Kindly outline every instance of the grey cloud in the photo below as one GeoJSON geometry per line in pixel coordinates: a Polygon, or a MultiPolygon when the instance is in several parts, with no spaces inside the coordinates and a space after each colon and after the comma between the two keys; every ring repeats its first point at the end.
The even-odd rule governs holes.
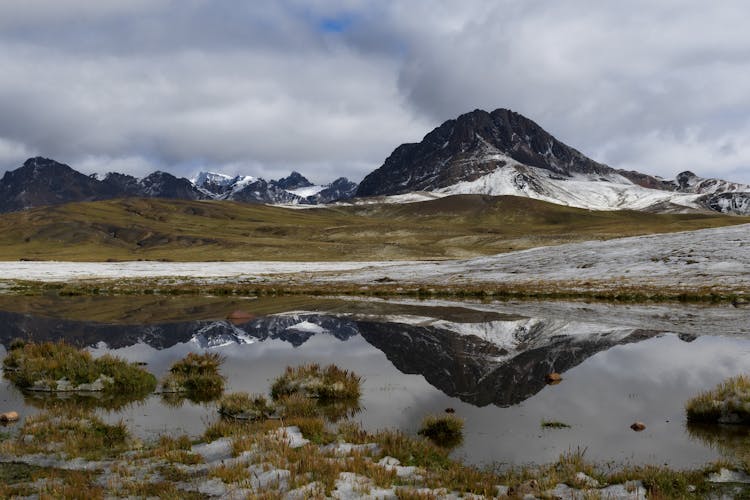
{"type": "Polygon", "coordinates": [[[682,170],[750,182],[750,97],[750,36],[744,26],[748,8],[741,0],[714,5],[691,1],[613,3],[579,0],[564,3],[466,0],[370,2],[354,0],[325,1],[137,0],[102,2],[82,0],[6,0],[0,9],[0,168],[15,168],[25,154],[44,154],[92,171],[116,167],[138,173],[159,167],[186,176],[201,168],[274,177],[295,169],[321,182],[344,174],[357,180],[378,166],[399,143],[417,141],[440,122],[476,108],[508,107],[529,116],[562,140],[598,160],[616,166],[670,177],[682,170]],[[324,21],[343,19],[342,32],[326,32],[324,21]]]}

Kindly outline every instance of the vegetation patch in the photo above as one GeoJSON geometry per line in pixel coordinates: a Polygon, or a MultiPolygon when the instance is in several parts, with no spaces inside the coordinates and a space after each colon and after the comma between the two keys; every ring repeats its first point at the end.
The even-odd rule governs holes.
{"type": "Polygon", "coordinates": [[[750,425],[750,376],[740,375],[726,380],[712,390],[704,392],[689,400],[685,405],[688,421],[693,422],[736,424],[750,425]]]}
{"type": "Polygon", "coordinates": [[[12,346],[3,362],[4,375],[19,388],[31,391],[50,392],[73,392],[77,391],[94,392],[115,395],[119,398],[126,396],[145,396],[156,388],[156,380],[154,376],[136,365],[114,356],[106,355],[96,358],[87,352],[61,342],[28,343],[16,342],[12,346]]]}
{"type": "Polygon", "coordinates": [[[309,364],[296,367],[287,367],[284,373],[273,382],[271,389],[271,394],[274,400],[297,393],[310,398],[315,398],[325,402],[340,400],[358,400],[361,394],[361,378],[352,372],[330,365],[324,368],[317,364],[309,364]]]}
{"type": "Polygon", "coordinates": [[[0,445],[0,453],[7,453],[18,455],[33,453],[63,453],[68,457],[102,458],[100,457],[128,450],[130,438],[126,425],[121,421],[116,424],[107,424],[98,417],[82,410],[77,411],[73,410],[57,409],[27,417],[16,439],[3,441],[0,445]]]}
{"type": "Polygon", "coordinates": [[[221,415],[230,418],[240,420],[265,420],[274,413],[274,409],[264,395],[256,394],[251,395],[245,392],[237,392],[223,396],[218,404],[218,410],[221,415]]]}
{"type": "Polygon", "coordinates": [[[424,418],[419,429],[418,434],[427,438],[439,446],[450,448],[457,446],[463,441],[463,430],[464,424],[463,420],[452,414],[443,414],[441,415],[429,415],[424,418]]]}
{"type": "Polygon", "coordinates": [[[571,428],[570,425],[563,422],[551,420],[543,420],[541,423],[541,427],[547,429],[558,429],[571,428]]]}
{"type": "Polygon", "coordinates": [[[189,399],[196,402],[212,401],[220,397],[224,389],[225,378],[219,373],[219,368],[225,359],[219,354],[207,352],[203,354],[190,353],[183,359],[174,363],[170,369],[169,373],[162,382],[160,390],[164,393],[172,393],[183,394],[189,399]]]}
{"type": "Polygon", "coordinates": [[[593,211],[511,196],[458,195],[420,203],[322,207],[299,210],[238,202],[149,199],[121,199],[50,206],[0,215],[0,260],[30,259],[80,261],[133,260],[142,259],[182,261],[248,260],[335,261],[343,254],[352,260],[372,260],[376,258],[398,260],[459,258],[500,253],[545,245],[726,226],[748,222],[748,217],[728,217],[722,214],[657,214],[634,211],[593,211]]]}

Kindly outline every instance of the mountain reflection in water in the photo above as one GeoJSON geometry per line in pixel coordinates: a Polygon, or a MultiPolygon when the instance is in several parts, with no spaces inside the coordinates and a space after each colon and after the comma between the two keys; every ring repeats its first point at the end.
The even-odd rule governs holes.
{"type": "Polygon", "coordinates": [[[14,338],[41,341],[62,339],[81,348],[105,344],[110,349],[119,349],[141,343],[159,350],[190,342],[205,350],[232,344],[249,344],[275,338],[300,348],[314,335],[329,335],[343,341],[360,335],[370,344],[383,352],[401,373],[423,375],[429,383],[448,395],[477,406],[489,405],[510,406],[525,400],[545,387],[545,376],[552,372],[565,372],[596,353],[616,345],[637,342],[656,336],[659,332],[637,329],[620,329],[594,324],[579,324],[548,319],[511,317],[481,322],[453,322],[418,315],[372,316],[357,314],[334,315],[311,312],[284,313],[259,317],[242,323],[224,320],[203,320],[147,324],[121,324],[62,319],[3,311],[0,320],[5,326],[0,334],[0,342],[7,347],[14,338]]]}

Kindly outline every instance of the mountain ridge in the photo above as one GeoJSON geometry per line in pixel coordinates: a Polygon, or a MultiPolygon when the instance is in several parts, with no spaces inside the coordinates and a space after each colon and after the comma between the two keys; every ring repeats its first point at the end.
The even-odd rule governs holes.
{"type": "Polygon", "coordinates": [[[87,176],[64,164],[42,157],[31,158],[16,170],[6,172],[0,181],[0,212],[16,211],[39,206],[127,197],[164,198],[190,200],[225,200],[276,205],[320,205],[339,202],[372,203],[382,202],[401,203],[460,194],[521,196],[562,205],[593,210],[633,210],[674,213],[709,211],[738,215],[750,215],[750,185],[699,176],[687,170],[670,180],[636,171],[616,169],[595,161],[557,139],[532,120],[512,110],[500,108],[490,112],[478,109],[446,121],[426,134],[421,142],[402,144],[394,149],[381,166],[370,173],[358,184],[342,177],[326,185],[315,185],[297,171],[275,181],[247,175],[232,176],[203,170],[192,180],[157,171],[141,179],[112,171],[102,178],[95,175],[87,176]]]}
{"type": "Polygon", "coordinates": [[[165,171],[156,171],[140,179],[130,175],[111,171],[102,177],[96,174],[86,175],[63,163],[45,157],[34,157],[26,160],[22,166],[14,170],[6,172],[0,180],[0,212],[12,212],[36,207],[74,202],[97,201],[128,197],[159,198],[189,200],[230,200],[250,203],[315,205],[334,202],[351,198],[357,185],[342,176],[327,185],[319,186],[311,195],[301,196],[290,190],[314,186],[311,182],[296,171],[286,178],[268,181],[250,176],[237,176],[233,177],[211,172],[202,172],[193,180],[177,177],[165,171]]]}
{"type": "Polygon", "coordinates": [[[366,176],[357,189],[356,197],[397,196],[423,191],[439,196],[460,194],[517,195],[582,208],[598,210],[629,209],[659,211],[709,210],[744,215],[750,214],[750,186],[716,179],[704,179],[688,171],[679,174],[673,181],[635,171],[618,170],[588,158],[579,151],[562,143],[533,121],[516,112],[502,108],[489,112],[478,109],[445,122],[431,131],[418,143],[410,143],[399,145],[380,167],[366,176]],[[734,193],[728,200],[724,194],[734,193]]]}

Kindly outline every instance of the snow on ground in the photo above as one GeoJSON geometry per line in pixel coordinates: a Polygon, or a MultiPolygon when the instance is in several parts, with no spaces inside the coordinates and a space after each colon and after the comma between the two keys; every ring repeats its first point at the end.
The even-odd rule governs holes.
{"type": "Polygon", "coordinates": [[[7,261],[0,261],[0,280],[27,280],[55,282],[60,281],[99,279],[181,277],[218,282],[237,280],[251,280],[258,277],[280,274],[297,273],[322,273],[335,271],[339,272],[370,267],[389,266],[392,262],[282,262],[264,261],[242,262],[162,262],[152,261],[108,262],[7,261]]]}
{"type": "MultiPolygon", "coordinates": [[[[723,305],[694,303],[677,305],[673,303],[629,304],[606,302],[576,301],[540,301],[518,300],[496,301],[491,302],[463,300],[458,304],[455,300],[441,299],[422,299],[394,298],[380,299],[356,297],[341,297],[346,300],[403,304],[429,308],[449,308],[458,306],[480,311],[506,314],[510,317],[539,318],[576,324],[576,330],[581,324],[598,325],[608,325],[614,328],[655,330],[694,335],[750,335],[750,325],[747,320],[748,310],[744,307],[738,307],[728,304],[723,305]]],[[[429,321],[440,321],[433,318],[425,318],[429,321]]]]}
{"type": "Polygon", "coordinates": [[[750,288],[750,223],[731,227],[550,246],[465,260],[421,262],[231,262],[184,263],[158,262],[79,263],[63,262],[0,262],[0,279],[11,280],[65,281],[86,279],[159,278],[175,277],[189,281],[220,282],[250,282],[260,279],[283,282],[294,279],[296,283],[354,283],[371,284],[386,277],[399,283],[446,285],[459,285],[475,283],[528,284],[543,282],[578,283],[607,281],[613,285],[674,286],[685,288],[711,286],[722,288],[750,288]]]}
{"type": "Polygon", "coordinates": [[[369,282],[386,277],[407,283],[462,284],[476,282],[489,282],[517,284],[539,282],[577,282],[609,280],[616,284],[628,284],[693,287],[714,285],[719,286],[746,287],[750,285],[750,224],[676,233],[623,238],[604,241],[593,241],[538,248],[466,260],[399,264],[375,269],[353,270],[345,275],[327,276],[325,280],[347,282],[369,282]]]}

